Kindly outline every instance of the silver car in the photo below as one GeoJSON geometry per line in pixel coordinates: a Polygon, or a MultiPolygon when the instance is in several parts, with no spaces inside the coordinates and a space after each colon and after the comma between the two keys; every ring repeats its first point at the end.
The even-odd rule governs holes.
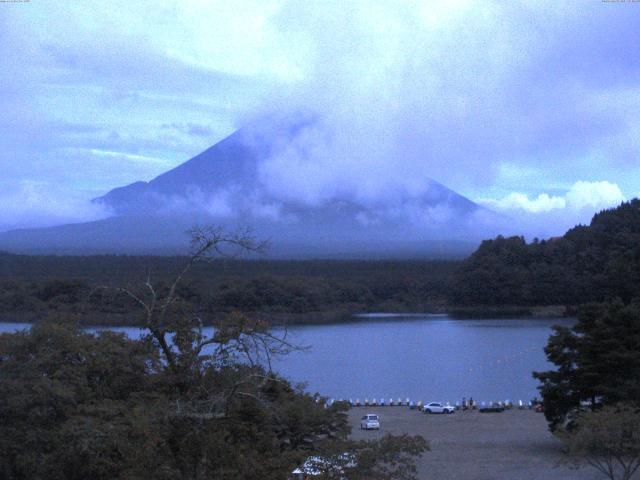
{"type": "Polygon", "coordinates": [[[372,429],[380,430],[380,426],[379,419],[377,414],[367,414],[361,417],[361,429],[369,430],[372,429]]]}

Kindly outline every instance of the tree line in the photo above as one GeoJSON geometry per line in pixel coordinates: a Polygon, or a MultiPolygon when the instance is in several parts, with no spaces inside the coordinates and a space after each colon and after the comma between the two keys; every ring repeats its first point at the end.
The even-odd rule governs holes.
{"type": "MultiPolygon", "coordinates": [[[[333,314],[369,311],[424,311],[442,308],[446,301],[448,284],[457,263],[452,261],[287,261],[215,259],[205,265],[197,264],[179,286],[182,298],[187,299],[205,315],[224,314],[236,310],[279,318],[279,314],[291,314],[298,321],[340,317],[333,314]],[[327,316],[308,315],[323,313],[327,316]]],[[[139,321],[129,314],[133,306],[131,299],[116,295],[101,286],[122,286],[140,284],[149,275],[160,289],[165,288],[172,277],[187,259],[183,257],[94,256],[90,257],[40,257],[0,254],[0,314],[6,318],[41,317],[51,312],[81,315],[85,323],[119,324],[139,321]]]]}
{"type": "Polygon", "coordinates": [[[546,240],[535,239],[529,243],[522,237],[500,237],[484,241],[476,251],[460,265],[451,282],[450,303],[457,305],[578,305],[590,302],[601,302],[615,297],[627,302],[640,295],[640,200],[634,199],[617,207],[597,213],[588,226],[580,225],[568,231],[563,236],[546,240]]]}
{"type": "Polygon", "coordinates": [[[513,293],[503,290],[493,299],[503,294],[510,301],[523,300],[527,294],[541,302],[544,291],[559,301],[580,305],[576,323],[571,327],[556,327],[544,350],[554,369],[533,374],[540,382],[540,389],[544,402],[544,411],[551,430],[565,442],[570,459],[578,464],[586,463],[611,480],[631,480],[640,468],[640,202],[636,199],[595,215],[589,227],[576,227],[559,239],[527,245],[520,239],[499,239],[495,242],[483,245],[485,250],[474,259],[476,266],[466,272],[479,272],[477,265],[486,264],[489,258],[513,261],[500,270],[513,293]],[[530,282],[543,281],[545,268],[547,273],[554,267],[558,273],[555,293],[550,277],[538,287],[530,282]],[[525,283],[520,289],[515,280],[518,276],[525,283]],[[546,262],[546,267],[539,267],[541,262],[546,262]]]}
{"type": "MultiPolygon", "coordinates": [[[[375,311],[445,311],[467,306],[508,308],[517,315],[531,306],[566,305],[573,311],[580,304],[620,297],[625,303],[640,295],[640,201],[635,199],[616,208],[597,213],[589,226],[577,226],[561,237],[528,242],[522,237],[500,237],[484,241],[472,255],[464,261],[390,260],[371,261],[317,260],[298,261],[217,259],[209,266],[197,265],[181,285],[184,297],[189,298],[204,312],[211,314],[237,310],[267,314],[295,314],[298,321],[313,318],[303,314],[324,313],[330,314],[375,311]]],[[[130,285],[142,282],[150,274],[159,284],[166,283],[185,261],[185,257],[125,256],[110,255],[82,257],[66,256],[29,256],[0,253],[0,315],[7,317],[27,315],[40,317],[47,312],[81,313],[87,322],[116,324],[131,321],[129,300],[95,292],[98,286],[130,285]]]]}

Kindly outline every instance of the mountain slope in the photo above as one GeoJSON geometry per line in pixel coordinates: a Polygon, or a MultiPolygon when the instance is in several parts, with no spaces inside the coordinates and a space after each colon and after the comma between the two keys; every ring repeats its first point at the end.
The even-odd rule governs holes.
{"type": "MultiPolygon", "coordinates": [[[[316,118],[305,117],[292,122],[275,122],[243,128],[187,161],[148,182],[138,182],[112,190],[94,201],[114,210],[115,216],[101,221],[41,229],[19,230],[0,234],[0,247],[14,251],[115,252],[173,251],[184,247],[187,237],[183,233],[195,224],[215,223],[230,229],[250,226],[259,237],[270,239],[274,256],[346,256],[431,254],[441,252],[469,253],[482,237],[493,233],[501,218],[428,177],[422,178],[419,194],[400,191],[383,195],[378,199],[363,200],[352,194],[335,194],[311,201],[297,198],[280,189],[275,189],[264,175],[263,167],[270,159],[279,158],[292,148],[307,156],[302,140],[316,127],[316,118]]],[[[296,178],[298,188],[311,178],[296,178]]]]}
{"type": "Polygon", "coordinates": [[[193,196],[195,192],[212,193],[234,186],[242,186],[244,190],[257,189],[259,162],[274,154],[277,147],[274,138],[292,140],[301,130],[310,125],[311,119],[301,119],[289,124],[274,123],[269,130],[245,128],[237,131],[189,160],[155,178],[149,182],[136,182],[127,186],[113,189],[105,195],[94,200],[113,208],[117,214],[146,213],[149,209],[161,208],[168,198],[193,196]]]}

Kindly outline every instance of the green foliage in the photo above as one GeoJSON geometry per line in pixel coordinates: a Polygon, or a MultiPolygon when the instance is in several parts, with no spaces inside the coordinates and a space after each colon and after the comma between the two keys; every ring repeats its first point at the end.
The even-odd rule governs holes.
{"type": "MultiPolygon", "coordinates": [[[[371,475],[365,478],[413,478],[413,457],[424,451],[424,441],[419,438],[385,439],[379,442],[350,442],[344,403],[325,408],[321,402],[258,366],[222,361],[218,353],[198,359],[192,355],[188,376],[178,375],[161,360],[162,353],[149,338],[137,342],[107,331],[92,336],[65,322],[41,322],[29,331],[0,335],[0,474],[2,478],[21,479],[196,479],[205,478],[236,479],[283,479],[309,455],[348,450],[362,459],[360,463],[371,475]],[[394,468],[380,465],[380,459],[394,464],[394,468]]],[[[228,349],[232,340],[224,342],[228,349]]]]}
{"type": "Polygon", "coordinates": [[[430,450],[428,443],[421,436],[410,436],[406,434],[395,436],[387,434],[378,441],[373,442],[369,441],[333,441],[320,446],[317,456],[311,458],[316,460],[310,462],[315,470],[322,474],[319,478],[342,478],[346,480],[367,480],[371,479],[390,480],[411,480],[416,478],[417,470],[412,458],[430,450]]]}
{"type": "Polygon", "coordinates": [[[640,412],[636,406],[620,404],[615,406],[608,406],[596,411],[582,413],[578,419],[578,426],[570,431],[564,431],[559,436],[564,442],[571,459],[576,465],[580,466],[585,462],[611,480],[630,480],[640,467],[640,412]]]}
{"type": "MultiPolygon", "coordinates": [[[[148,374],[157,362],[157,358],[144,344],[127,340],[122,335],[106,332],[96,337],[81,333],[69,325],[48,323],[34,326],[30,332],[0,335],[0,454],[3,477],[16,479],[39,478],[115,478],[124,470],[116,466],[127,449],[135,451],[136,443],[148,441],[136,413],[142,398],[148,394],[151,378],[148,374]],[[136,395],[143,395],[135,402],[129,402],[136,395]]],[[[149,400],[149,407],[156,403],[149,400]]]]}
{"type": "Polygon", "coordinates": [[[578,321],[573,328],[556,328],[545,349],[549,361],[557,366],[556,370],[534,373],[534,377],[541,381],[540,391],[544,399],[545,413],[551,428],[555,429],[569,421],[580,411],[582,401],[594,409],[600,404],[611,405],[621,402],[631,402],[640,403],[640,320],[640,300],[626,305],[619,300],[604,304],[589,304],[581,309],[578,321]]]}
{"type": "MultiPolygon", "coordinates": [[[[322,321],[323,317],[335,319],[341,312],[386,311],[423,311],[444,306],[450,277],[456,266],[457,262],[427,261],[278,261],[214,259],[207,263],[194,265],[188,276],[181,281],[178,292],[182,300],[208,318],[237,310],[258,313],[275,321],[322,321]]],[[[144,257],[122,256],[58,257],[13,255],[0,253],[0,314],[5,318],[40,318],[50,312],[74,314],[84,322],[95,324],[134,324],[140,321],[128,313],[137,306],[132,299],[101,287],[132,286],[144,283],[150,274],[156,289],[165,288],[186,261],[186,257],[144,257]]]]}
{"type": "Polygon", "coordinates": [[[614,209],[602,211],[594,216],[589,226],[578,226],[568,231],[564,236],[527,244],[522,237],[505,238],[500,236],[493,240],[484,241],[475,253],[463,262],[453,279],[450,300],[455,305],[577,305],[589,302],[598,302],[617,297],[627,301],[640,295],[640,200],[635,199],[614,209]]]}
{"type": "MultiPolygon", "coordinates": [[[[149,277],[137,288],[98,288],[101,298],[125,299],[138,310],[146,335],[138,342],[113,333],[87,334],[71,322],[44,322],[34,325],[31,331],[0,335],[0,471],[4,478],[20,479],[207,479],[283,479],[310,455],[348,453],[360,466],[353,473],[355,479],[365,467],[371,479],[414,478],[413,458],[427,447],[422,438],[406,438],[402,444],[390,437],[378,442],[350,442],[344,402],[325,409],[323,399],[304,393],[270,371],[270,358],[297,348],[269,332],[268,323],[234,313],[218,323],[212,337],[204,336],[197,304],[201,299],[198,292],[183,282],[188,271],[225,246],[256,252],[262,245],[246,234],[226,235],[222,230],[209,227],[192,230],[193,253],[168,282],[152,283],[149,277]]],[[[40,301],[75,298],[84,285],[76,282],[53,282],[40,290],[40,301]]]]}
{"type": "Polygon", "coordinates": [[[378,442],[362,442],[355,447],[358,452],[358,467],[349,478],[358,479],[414,479],[417,471],[411,457],[420,455],[429,449],[428,443],[420,436],[414,437],[407,435],[394,436],[387,434],[378,442]]]}

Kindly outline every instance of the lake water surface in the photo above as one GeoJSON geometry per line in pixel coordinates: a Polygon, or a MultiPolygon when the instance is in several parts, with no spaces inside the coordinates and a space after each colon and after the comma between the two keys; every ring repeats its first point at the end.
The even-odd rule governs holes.
{"type": "MultiPolygon", "coordinates": [[[[328,325],[297,326],[288,328],[288,339],[294,343],[309,346],[306,351],[294,352],[274,362],[274,369],[294,382],[307,382],[307,390],[338,399],[407,398],[431,401],[455,401],[471,397],[478,401],[505,400],[528,400],[537,395],[537,381],[532,378],[531,371],[550,369],[543,351],[554,324],[571,325],[574,320],[562,319],[470,320],[454,320],[446,316],[428,315],[362,317],[353,322],[328,325]]],[[[30,326],[22,323],[0,323],[0,332],[13,331],[30,326]]],[[[122,331],[135,338],[140,335],[140,329],[121,327],[112,330],[122,331]]]]}

